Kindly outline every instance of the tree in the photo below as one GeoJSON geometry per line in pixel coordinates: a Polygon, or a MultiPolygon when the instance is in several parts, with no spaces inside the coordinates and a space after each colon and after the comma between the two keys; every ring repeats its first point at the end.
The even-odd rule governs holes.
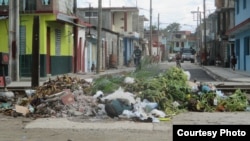
{"type": "Polygon", "coordinates": [[[151,29],[152,27],[152,31],[154,31],[158,29],[158,27],[156,25],[152,25],[151,29]]]}
{"type": "Polygon", "coordinates": [[[167,36],[167,33],[173,32],[180,31],[181,26],[180,25],[180,24],[175,22],[170,24],[164,29],[165,36],[166,34],[167,36]]]}
{"type": "MultiPolygon", "coordinates": [[[[181,28],[179,23],[174,23],[176,22],[172,23],[165,27],[167,28],[163,29],[163,34],[166,35],[164,36],[168,38],[168,40],[172,40],[170,39],[171,37],[173,32],[180,31],[180,27],[181,28]]],[[[174,48],[173,42],[170,41],[169,44],[169,52],[172,53],[173,52],[173,48],[174,48]]]]}

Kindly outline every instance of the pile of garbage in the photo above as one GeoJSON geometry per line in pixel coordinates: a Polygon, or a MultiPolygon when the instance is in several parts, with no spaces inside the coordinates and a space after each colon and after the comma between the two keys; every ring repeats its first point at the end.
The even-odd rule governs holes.
{"type": "Polygon", "coordinates": [[[25,91],[25,95],[21,96],[10,93],[4,95],[0,93],[0,112],[10,116],[24,116],[37,118],[54,117],[92,117],[104,119],[105,118],[122,118],[131,119],[136,121],[149,122],[158,122],[162,120],[169,120],[173,116],[184,111],[197,111],[202,112],[223,111],[223,112],[230,111],[244,111],[249,105],[247,98],[245,93],[237,90],[232,94],[228,96],[217,90],[213,84],[207,84],[199,82],[190,82],[190,73],[179,68],[174,67],[162,72],[153,75],[144,69],[140,71],[133,72],[126,74],[106,75],[93,79],[81,79],[67,75],[59,76],[55,79],[50,79],[41,86],[33,90],[30,89],[25,91]]]}

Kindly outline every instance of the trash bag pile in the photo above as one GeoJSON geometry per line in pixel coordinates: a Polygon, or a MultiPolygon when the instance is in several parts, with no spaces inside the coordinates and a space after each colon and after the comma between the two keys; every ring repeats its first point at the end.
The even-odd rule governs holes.
{"type": "Polygon", "coordinates": [[[20,95],[9,93],[0,94],[0,112],[10,116],[22,116],[38,118],[51,117],[72,117],[99,118],[103,119],[108,118],[122,118],[144,122],[159,122],[162,120],[168,120],[175,115],[181,112],[188,111],[210,112],[215,111],[227,112],[238,111],[244,111],[249,105],[246,94],[240,90],[236,90],[232,95],[226,95],[220,91],[212,84],[207,84],[196,81],[192,82],[190,80],[190,73],[181,69],[176,67],[173,67],[161,72],[155,73],[146,72],[151,70],[145,69],[129,73],[125,73],[112,75],[106,75],[93,79],[82,79],[66,75],[60,76],[54,79],[50,79],[41,86],[33,90],[26,90],[24,95],[20,95]]]}

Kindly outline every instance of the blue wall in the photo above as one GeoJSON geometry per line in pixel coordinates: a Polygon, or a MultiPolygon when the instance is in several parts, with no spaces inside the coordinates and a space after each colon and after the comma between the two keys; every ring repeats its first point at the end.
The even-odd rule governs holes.
{"type": "MultiPolygon", "coordinates": [[[[236,68],[237,69],[250,72],[250,53],[249,49],[250,35],[250,28],[249,28],[242,30],[236,34],[235,35],[235,52],[237,57],[237,61],[236,68]]],[[[235,0],[235,26],[236,26],[250,18],[250,1],[248,0],[235,0]],[[245,6],[244,4],[245,1],[245,6]]]]}
{"type": "Polygon", "coordinates": [[[130,38],[123,38],[124,44],[124,53],[123,51],[124,57],[124,61],[125,65],[127,65],[129,60],[131,59],[133,51],[133,40],[130,38]]]}
{"type": "Polygon", "coordinates": [[[240,70],[246,71],[250,71],[250,57],[249,53],[246,52],[250,52],[247,49],[249,45],[250,35],[250,29],[248,29],[243,32],[239,33],[240,34],[235,35],[236,43],[235,41],[235,46],[236,50],[235,51],[237,58],[237,63],[236,68],[240,70]]]}
{"type": "Polygon", "coordinates": [[[250,13],[249,15],[250,11],[250,1],[248,0],[246,0],[246,7],[244,10],[243,5],[243,1],[245,0],[235,0],[235,25],[236,25],[249,18],[250,18],[250,13]]]}

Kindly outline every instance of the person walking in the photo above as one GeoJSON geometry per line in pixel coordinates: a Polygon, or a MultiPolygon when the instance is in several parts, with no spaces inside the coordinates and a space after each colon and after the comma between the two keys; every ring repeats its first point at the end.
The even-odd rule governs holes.
{"type": "Polygon", "coordinates": [[[181,67],[181,56],[180,52],[177,52],[176,55],[176,67],[182,68],[181,67]]]}
{"type": "Polygon", "coordinates": [[[231,66],[234,71],[235,69],[235,65],[237,62],[237,60],[234,53],[231,57],[231,66]]]}
{"type": "Polygon", "coordinates": [[[142,52],[139,48],[139,46],[135,46],[135,49],[133,53],[134,55],[134,63],[136,67],[139,65],[140,65],[140,63],[142,52]]]}

